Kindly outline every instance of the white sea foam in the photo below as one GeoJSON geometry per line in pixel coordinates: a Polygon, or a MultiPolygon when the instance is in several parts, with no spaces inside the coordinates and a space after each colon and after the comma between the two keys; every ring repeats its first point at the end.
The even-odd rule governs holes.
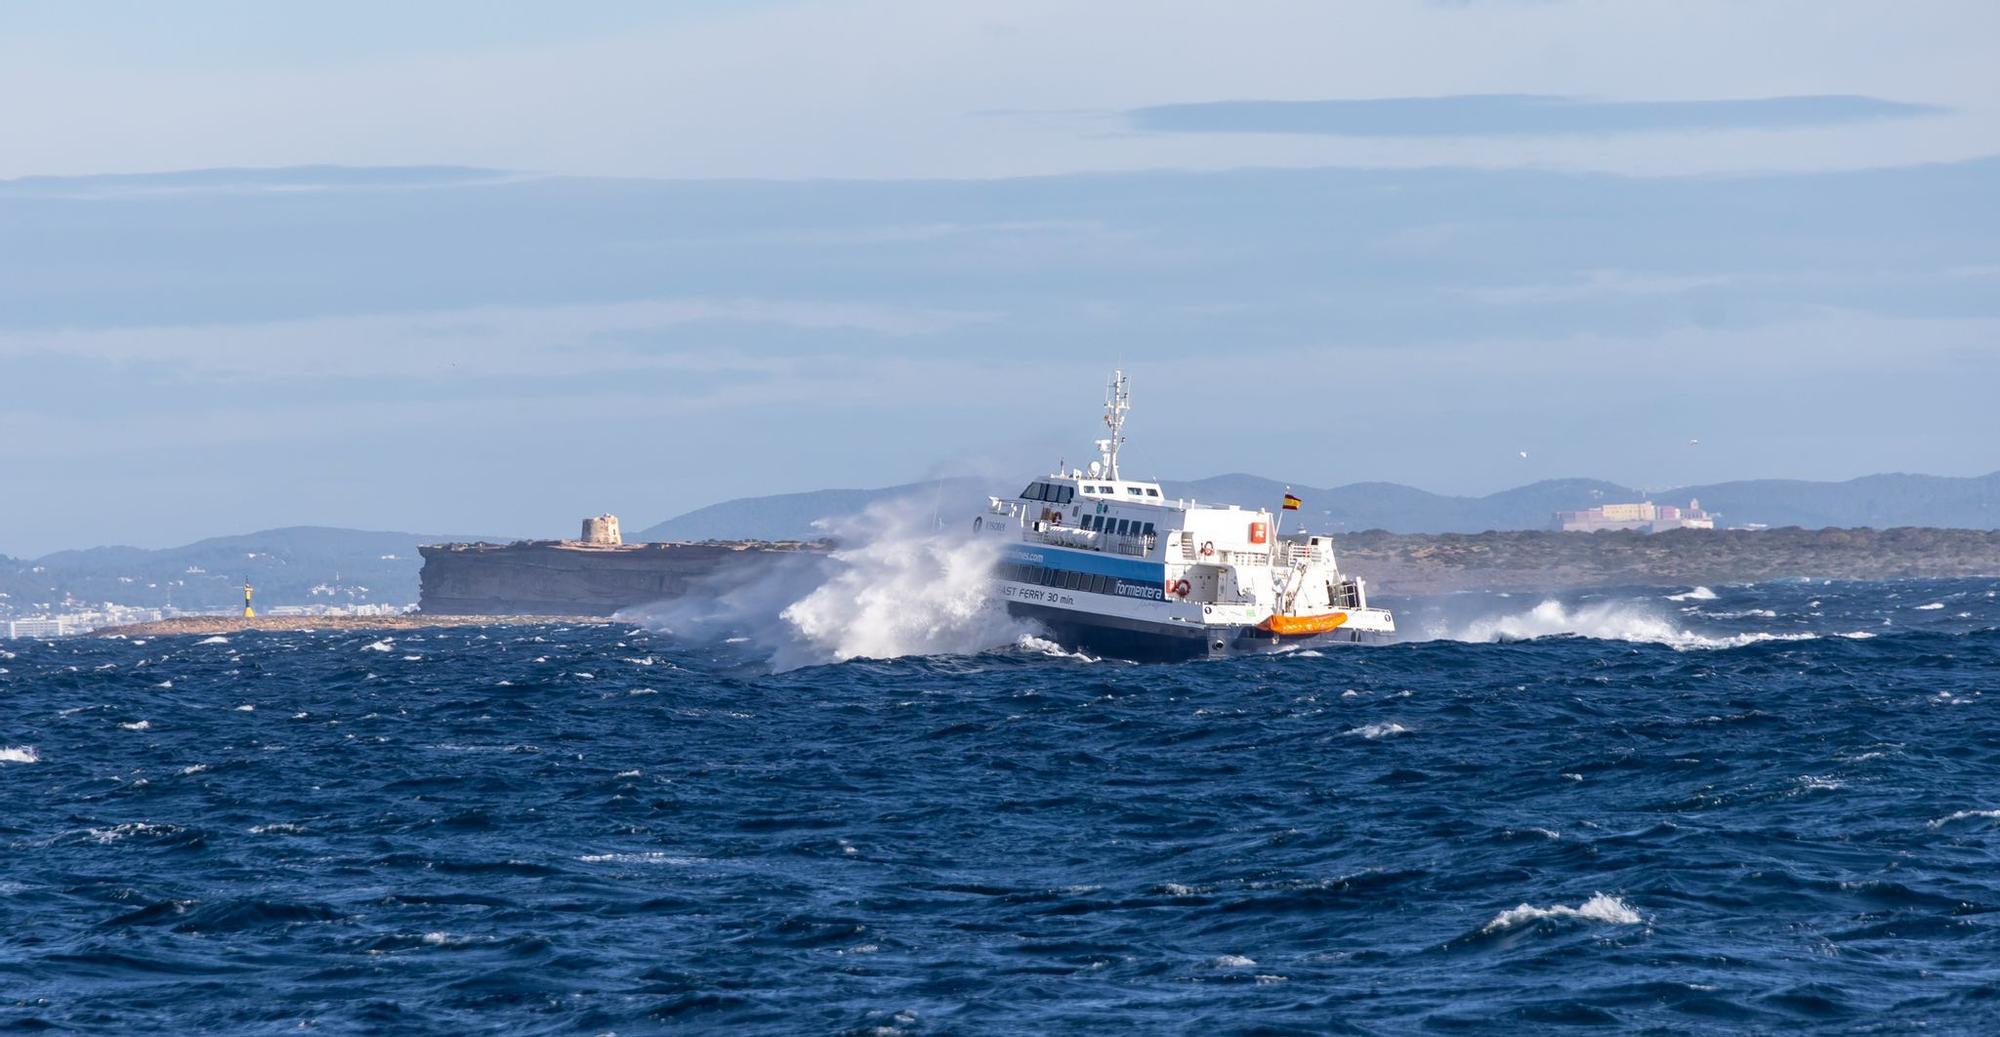
{"type": "Polygon", "coordinates": [[[304,832],[303,828],[294,824],[281,822],[253,826],[247,830],[252,834],[298,834],[304,832]]]}
{"type": "Polygon", "coordinates": [[[1090,655],[1081,651],[1069,651],[1056,642],[1031,634],[1023,634],[1016,641],[1016,646],[1024,650],[1037,652],[1053,658],[1066,658],[1091,663],[1102,662],[1101,658],[1090,655]]]}
{"type": "Polygon", "coordinates": [[[393,639],[382,639],[364,646],[362,650],[376,651],[381,652],[389,652],[393,650],[393,639]]]}
{"type": "Polygon", "coordinates": [[[1528,612],[1478,619],[1447,635],[1449,639],[1478,642],[1512,641],[1564,635],[1599,639],[1661,644],[1678,649],[1730,648],[1766,641],[1810,640],[1818,636],[1810,633],[1775,633],[1754,632],[1714,637],[1685,629],[1638,603],[1613,601],[1583,605],[1573,608],[1553,599],[1543,601],[1528,612]]]}
{"type": "Polygon", "coordinates": [[[917,517],[928,518],[931,511],[899,503],[872,506],[856,519],[825,523],[828,531],[847,544],[831,555],[837,569],[824,583],[782,610],[780,616],[822,660],[972,653],[1014,643],[1028,629],[992,602],[990,573],[1001,547],[1001,538],[975,539],[921,529],[917,517]]]}
{"type": "Polygon", "coordinates": [[[183,768],[178,772],[182,775],[187,776],[200,774],[206,772],[211,769],[208,764],[198,763],[183,768]]]}
{"type": "Polygon", "coordinates": [[[1705,586],[1697,586],[1686,592],[1667,596],[1668,600],[1675,601],[1702,601],[1715,600],[1718,596],[1713,590],[1705,586]]]}
{"type": "Polygon", "coordinates": [[[40,758],[38,751],[32,746],[0,746],[0,763],[34,763],[39,762],[40,758]]]}
{"type": "Polygon", "coordinates": [[[223,644],[228,644],[230,640],[226,637],[217,635],[209,637],[195,643],[198,645],[223,644]]]}
{"type": "Polygon", "coordinates": [[[235,707],[235,711],[244,712],[254,712],[256,708],[253,704],[243,704],[235,707]]]}
{"type": "Polygon", "coordinates": [[[1638,924],[1643,920],[1634,910],[1617,897],[1597,893],[1576,907],[1557,904],[1547,908],[1538,907],[1525,903],[1499,913],[1483,927],[1482,932],[1492,932],[1512,928],[1520,924],[1545,919],[1572,919],[1622,925],[1638,924]]]}
{"type": "Polygon", "coordinates": [[[1929,827],[1935,828],[1951,823],[1963,820],[1976,819],[2000,820],[2000,809],[1993,810],[1961,810],[1942,818],[1935,819],[1927,823],[1929,827]]]}
{"type": "Polygon", "coordinates": [[[150,721],[144,719],[135,722],[121,723],[119,726],[123,729],[135,731],[143,731],[151,729],[150,721]]]}
{"type": "Polygon", "coordinates": [[[1253,967],[1257,964],[1255,960],[1243,955],[1225,954],[1212,959],[1210,964],[1217,968],[1246,968],[1253,967]]]}
{"type": "Polygon", "coordinates": [[[90,828],[85,831],[93,840],[101,844],[109,844],[133,835],[170,834],[179,830],[177,826],[166,824],[155,824],[136,822],[127,822],[107,828],[90,828]]]}
{"type": "Polygon", "coordinates": [[[1844,638],[1857,640],[1873,638],[1877,636],[1875,633],[1863,630],[1857,630],[1840,634],[1839,636],[1844,638]]]}
{"type": "Polygon", "coordinates": [[[1372,740],[1399,734],[1408,733],[1409,729],[1397,723],[1385,723],[1371,724],[1352,729],[1343,733],[1349,735],[1357,735],[1372,740]]]}
{"type": "Polygon", "coordinates": [[[1946,606],[1941,602],[1934,602],[1922,605],[1914,606],[1915,610],[1922,611],[1942,610],[1946,606]]]}

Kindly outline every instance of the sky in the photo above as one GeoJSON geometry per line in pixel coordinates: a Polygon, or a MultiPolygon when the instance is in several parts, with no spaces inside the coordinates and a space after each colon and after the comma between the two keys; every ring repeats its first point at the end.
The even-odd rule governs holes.
{"type": "Polygon", "coordinates": [[[735,495],[900,483],[947,471],[1033,472],[1087,455],[1105,375],[1122,364],[1136,390],[1127,461],[1171,479],[1244,470],[1318,486],[1381,478],[1450,493],[1483,493],[1547,477],[1590,476],[1647,488],[1755,477],[1842,479],[1884,470],[1970,476],[2000,469],[2000,321],[2000,73],[1990,59],[2000,8],[1990,3],[1759,2],[935,3],[852,0],[654,3],[20,2],[0,10],[0,555],[107,543],[158,546],[289,523],[484,535],[556,535],[607,509],[634,528],[735,495]]]}

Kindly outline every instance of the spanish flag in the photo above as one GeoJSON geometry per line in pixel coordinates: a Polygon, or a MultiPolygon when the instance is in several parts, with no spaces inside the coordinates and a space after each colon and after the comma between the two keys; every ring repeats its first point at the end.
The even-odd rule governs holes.
{"type": "Polygon", "coordinates": [[[1290,493],[1286,493],[1283,499],[1282,510],[1299,510],[1302,504],[1302,499],[1290,493]]]}

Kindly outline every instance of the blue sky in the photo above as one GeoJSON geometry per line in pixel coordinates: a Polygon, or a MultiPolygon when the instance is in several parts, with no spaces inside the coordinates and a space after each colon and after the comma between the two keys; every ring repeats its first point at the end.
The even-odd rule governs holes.
{"type": "Polygon", "coordinates": [[[14,448],[0,462],[0,553],[23,555],[110,541],[155,545],[297,521],[430,531],[550,535],[607,508],[635,527],[733,495],[896,482],[967,467],[1008,475],[1086,450],[1102,374],[1119,362],[1135,373],[1134,459],[1172,478],[1246,469],[1317,485],[1378,478],[1463,493],[1576,474],[1654,486],[1756,476],[1841,478],[1889,469],[1972,475],[2000,468],[2000,423],[1985,399],[2000,381],[2000,233],[1989,200],[2000,185],[1994,5],[1939,3],[1918,19],[1865,3],[931,4],[828,0],[809,3],[588,4],[583,15],[537,4],[22,4],[0,16],[0,211],[0,433],[14,448]]]}

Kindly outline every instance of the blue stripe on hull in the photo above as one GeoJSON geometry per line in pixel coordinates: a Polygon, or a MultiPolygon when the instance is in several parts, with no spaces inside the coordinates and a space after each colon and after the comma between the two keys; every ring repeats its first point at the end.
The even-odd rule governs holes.
{"type": "Polygon", "coordinates": [[[1105,576],[1159,586],[1164,582],[1165,568],[1164,564],[1092,552],[1044,546],[1009,545],[1004,556],[1004,561],[1105,576]]]}

